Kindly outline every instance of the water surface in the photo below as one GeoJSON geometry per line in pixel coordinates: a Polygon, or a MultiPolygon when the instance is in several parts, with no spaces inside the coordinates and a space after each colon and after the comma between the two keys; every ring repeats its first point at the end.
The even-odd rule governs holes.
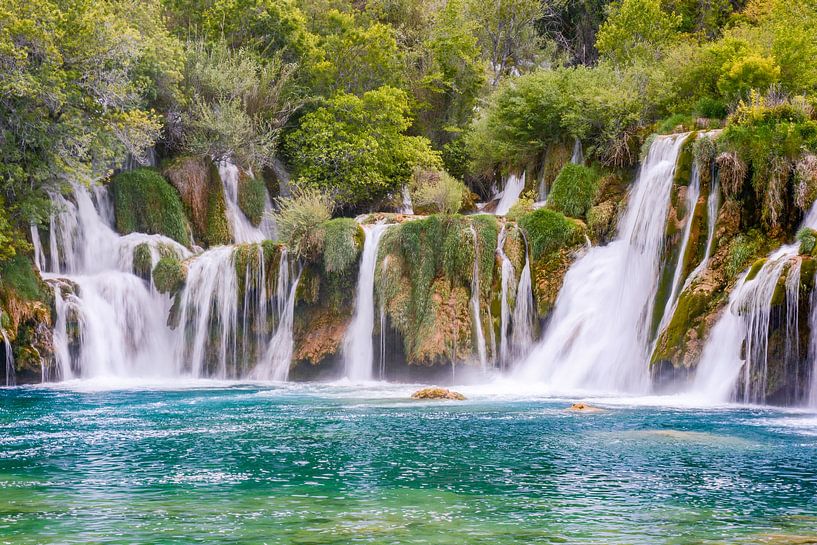
{"type": "Polygon", "coordinates": [[[571,400],[501,398],[473,392],[466,402],[411,402],[409,386],[298,386],[220,385],[204,383],[197,387],[102,390],[85,387],[2,389],[0,393],[0,543],[103,543],[107,544],[268,543],[326,544],[355,543],[504,544],[509,543],[658,544],[817,542],[817,415],[764,408],[684,408],[595,400],[607,411],[580,415],[563,410],[571,400]]]}

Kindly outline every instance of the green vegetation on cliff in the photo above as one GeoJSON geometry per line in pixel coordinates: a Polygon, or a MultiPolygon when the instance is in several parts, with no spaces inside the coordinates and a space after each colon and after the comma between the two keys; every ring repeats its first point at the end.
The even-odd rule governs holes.
{"type": "Polygon", "coordinates": [[[549,207],[568,216],[579,218],[583,218],[594,203],[598,190],[599,176],[594,170],[583,165],[566,164],[555,180],[548,198],[549,207]]]}
{"type": "Polygon", "coordinates": [[[165,235],[185,245],[190,245],[187,221],[182,203],[177,192],[156,170],[145,168],[141,168],[130,171],[122,172],[114,177],[111,183],[112,188],[117,230],[124,234],[135,232],[165,235]]]}

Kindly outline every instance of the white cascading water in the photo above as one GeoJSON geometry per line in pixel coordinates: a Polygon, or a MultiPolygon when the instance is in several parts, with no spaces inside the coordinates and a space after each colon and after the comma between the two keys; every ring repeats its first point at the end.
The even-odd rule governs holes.
{"type": "MultiPolygon", "coordinates": [[[[808,399],[808,407],[817,408],[817,335],[812,333],[809,341],[808,358],[807,362],[810,367],[810,387],[808,399]]],[[[813,290],[810,299],[810,309],[809,324],[811,332],[817,332],[817,290],[813,290]]],[[[814,279],[817,280],[817,272],[814,279]]]]}
{"type": "Polygon", "coordinates": [[[400,210],[399,208],[399,213],[407,215],[414,215],[413,204],[410,192],[407,186],[403,185],[401,192],[401,196],[402,200],[400,210]]]}
{"type": "MultiPolygon", "coordinates": [[[[54,347],[58,372],[62,378],[100,376],[166,375],[171,367],[170,333],[164,325],[171,301],[133,274],[133,251],[138,246],[145,243],[151,250],[153,264],[158,261],[159,248],[183,258],[190,255],[188,250],[173,240],[159,235],[132,234],[121,237],[112,230],[109,198],[104,188],[95,187],[96,206],[85,186],[73,184],[74,203],[58,195],[52,196],[56,210],[50,221],[50,266],[42,272],[43,278],[54,288],[56,304],[54,347]],[[68,314],[78,326],[79,350],[72,354],[69,349],[68,314]],[[105,211],[104,217],[96,209],[105,211]]],[[[38,266],[46,266],[41,245],[36,251],[38,266]]]]}
{"type": "Polygon", "coordinates": [[[571,163],[577,165],[583,164],[584,160],[583,149],[581,141],[579,138],[575,138],[573,150],[571,158],[571,163]]]}
{"type": "Polygon", "coordinates": [[[581,388],[608,391],[644,392],[649,384],[646,361],[650,334],[651,312],[657,290],[659,267],[671,190],[677,159],[687,135],[658,136],[651,145],[630,195],[626,212],[620,224],[617,238],[606,246],[592,248],[575,262],[567,273],[548,327],[541,341],[519,367],[517,374],[521,379],[544,381],[557,390],[581,388]]]}
{"type": "Polygon", "coordinates": [[[272,204],[268,191],[264,188],[264,211],[261,222],[258,227],[254,226],[239,207],[239,185],[241,173],[239,168],[232,162],[226,160],[219,163],[218,168],[224,191],[227,217],[235,243],[247,243],[260,242],[264,240],[274,238],[276,230],[274,222],[271,216],[272,204]]]}
{"type": "MultiPolygon", "coordinates": [[[[779,279],[788,266],[799,282],[800,267],[797,259],[799,242],[783,246],[768,256],[753,278],[749,278],[750,271],[744,272],[730,296],[726,307],[713,328],[704,347],[692,386],[692,391],[714,402],[730,401],[733,397],[742,402],[765,402],[768,362],[768,344],[769,326],[773,295],[779,279]],[[742,379],[742,391],[735,392],[739,379],[742,379]],[[759,380],[753,379],[753,374],[759,376],[759,380]]],[[[801,226],[813,229],[817,226],[817,203],[814,203],[801,226]]],[[[793,310],[787,309],[787,318],[798,319],[793,310]]],[[[787,286],[788,295],[793,295],[794,286],[787,286]]],[[[787,307],[798,303],[787,298],[787,307]]],[[[787,324],[789,332],[794,325],[787,324]]]]}
{"type": "Polygon", "coordinates": [[[472,269],[472,275],[470,305],[477,349],[477,353],[482,371],[487,373],[487,348],[481,321],[480,289],[479,260],[479,246],[477,233],[473,226],[468,226],[472,235],[474,244],[474,261],[472,269]]]}
{"type": "Polygon", "coordinates": [[[288,380],[294,345],[293,332],[295,303],[298,285],[300,278],[300,271],[293,277],[286,249],[282,247],[282,251],[276,283],[276,296],[278,321],[276,329],[266,348],[263,361],[256,368],[253,373],[254,378],[267,380],[282,381],[288,380]]]}
{"type": "Polygon", "coordinates": [[[2,336],[4,352],[5,384],[7,386],[13,386],[16,384],[15,375],[14,358],[11,343],[5,330],[0,326],[0,336],[2,336]]]}
{"type": "Polygon", "coordinates": [[[501,266],[500,269],[500,321],[499,344],[499,364],[503,369],[509,364],[511,355],[511,348],[509,345],[509,337],[511,326],[511,313],[509,295],[510,291],[516,288],[515,273],[514,268],[510,260],[505,253],[504,248],[505,241],[507,237],[507,227],[503,224],[498,237],[497,248],[496,252],[500,259],[501,266]]]}
{"type": "Polygon", "coordinates": [[[535,318],[535,303],[532,288],[530,261],[526,245],[525,263],[518,283],[515,304],[512,321],[513,327],[511,341],[513,349],[513,360],[517,361],[526,356],[533,342],[533,325],[535,318]]]}
{"type": "Polygon", "coordinates": [[[701,261],[692,272],[688,276],[681,291],[687,289],[691,284],[707,267],[714,249],[713,245],[718,212],[720,203],[719,185],[717,179],[713,176],[712,186],[707,201],[707,238],[704,256],[701,261]]]}
{"type": "Polygon", "coordinates": [[[504,188],[496,209],[495,214],[502,216],[506,215],[518,200],[525,186],[525,172],[520,175],[512,174],[506,180],[504,188]]]}
{"type": "Polygon", "coordinates": [[[691,170],[690,182],[686,190],[686,212],[684,220],[684,228],[675,268],[668,298],[664,307],[664,311],[657,331],[661,332],[669,323],[676,309],[684,278],[685,256],[687,250],[692,229],[695,209],[700,193],[700,179],[698,165],[694,163],[691,170]]]}
{"type": "Polygon", "coordinates": [[[353,317],[348,329],[344,340],[343,353],[345,369],[345,376],[352,381],[367,381],[372,379],[373,371],[374,290],[374,279],[380,240],[389,226],[382,224],[368,226],[364,226],[365,240],[360,265],[354,311],[353,317]]]}

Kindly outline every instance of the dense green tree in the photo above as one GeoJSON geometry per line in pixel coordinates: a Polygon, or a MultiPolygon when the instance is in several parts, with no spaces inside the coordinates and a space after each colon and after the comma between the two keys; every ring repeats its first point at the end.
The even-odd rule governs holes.
{"type": "Polygon", "coordinates": [[[681,18],[675,14],[665,12],[662,8],[660,0],[618,0],[610,5],[608,18],[599,29],[596,44],[600,54],[619,64],[626,64],[642,59],[654,60],[660,56],[663,48],[678,37],[678,30],[681,24],[681,18]]]}

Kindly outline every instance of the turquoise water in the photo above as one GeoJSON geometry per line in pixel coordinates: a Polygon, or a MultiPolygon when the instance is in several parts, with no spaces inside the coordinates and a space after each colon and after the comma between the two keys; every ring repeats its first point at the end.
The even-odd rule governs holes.
{"type": "Polygon", "coordinates": [[[407,401],[408,386],[378,386],[365,390],[336,386],[291,386],[284,388],[237,385],[176,390],[84,391],[38,388],[0,390],[0,543],[101,543],[110,544],[267,543],[324,544],[357,543],[497,544],[514,543],[681,544],[716,543],[806,543],[817,542],[817,416],[756,408],[691,409],[614,403],[597,415],[565,412],[569,400],[515,400],[476,395],[467,402],[427,403],[407,401]]]}

